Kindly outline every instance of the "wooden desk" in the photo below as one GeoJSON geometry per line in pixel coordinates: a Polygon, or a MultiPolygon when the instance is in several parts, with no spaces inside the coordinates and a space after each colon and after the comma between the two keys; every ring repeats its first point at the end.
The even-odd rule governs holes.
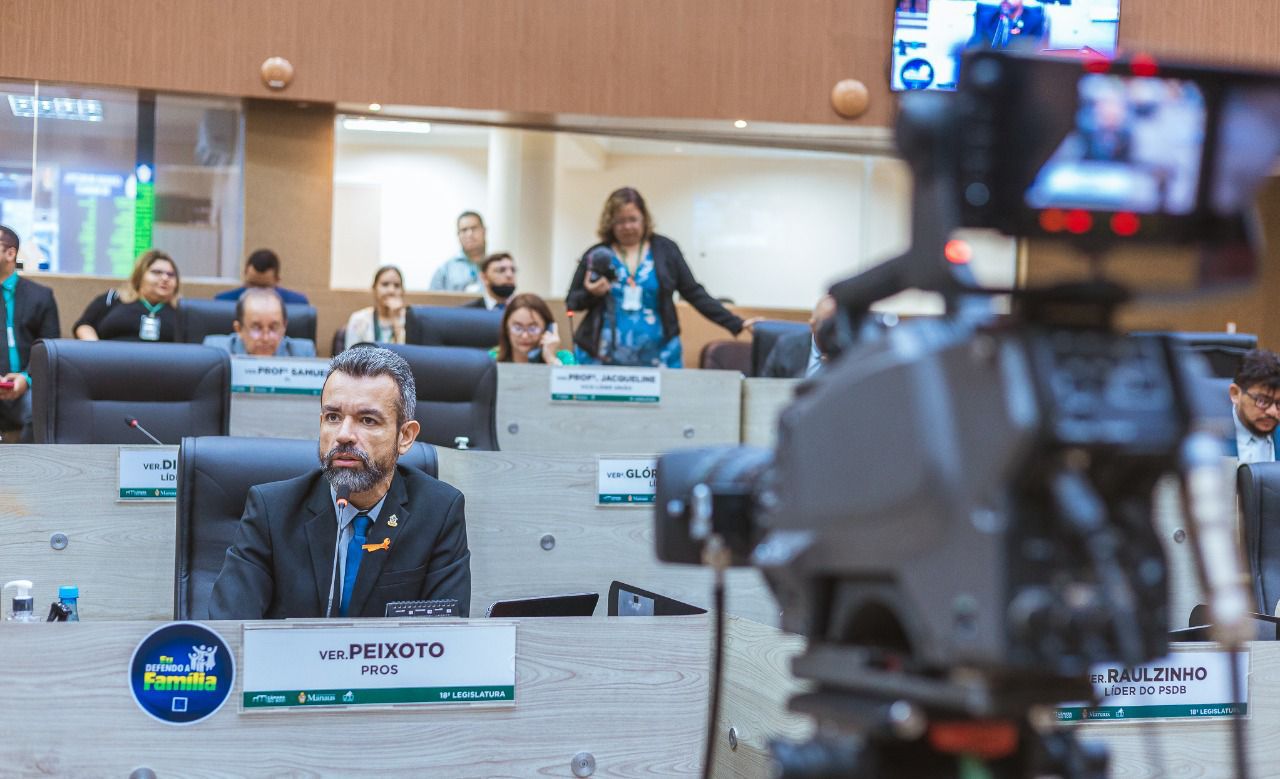
{"type": "Polygon", "coordinates": [[[744,444],[768,447],[775,446],[778,418],[782,410],[793,400],[795,388],[802,380],[796,379],[782,379],[748,378],[743,381],[742,394],[742,440],[744,444]]]}
{"type": "Polygon", "coordinates": [[[676,448],[739,443],[741,420],[741,374],[733,371],[689,370],[662,370],[662,402],[650,404],[551,402],[549,366],[499,364],[499,389],[497,409],[498,444],[503,451],[524,452],[657,453],[676,448]]]}
{"type": "MultiPolygon", "coordinates": [[[[229,701],[209,719],[181,728],[154,721],[133,702],[125,676],[133,649],[157,623],[136,622],[18,625],[0,624],[0,657],[4,657],[4,705],[0,707],[0,772],[7,776],[127,776],[141,766],[162,777],[267,776],[573,776],[569,761],[582,750],[594,755],[598,777],[697,776],[707,703],[709,627],[706,617],[632,618],[608,619],[532,619],[518,622],[516,707],[496,709],[441,708],[357,711],[239,713],[240,676],[229,701]]],[[[242,668],[241,622],[209,622],[229,644],[242,668]]]]}
{"type": "MultiPolygon", "coordinates": [[[[607,614],[605,598],[612,579],[705,607],[710,602],[711,576],[708,568],[661,564],[654,557],[652,511],[641,507],[596,506],[596,458],[588,455],[440,451],[440,477],[466,494],[468,538],[472,556],[472,613],[479,615],[496,599],[584,591],[601,592],[597,614],[607,614]]],[[[0,485],[0,570],[7,579],[28,578],[36,583],[36,608],[47,609],[61,583],[79,585],[82,610],[86,619],[167,619],[172,618],[176,503],[122,503],[115,500],[117,447],[85,445],[14,445],[0,447],[0,472],[7,476],[0,485]],[[50,535],[56,532],[67,534],[70,543],[60,552],[50,548],[50,535]]],[[[744,569],[729,573],[728,611],[771,625],[779,624],[776,603],[757,571],[744,569]]]]}

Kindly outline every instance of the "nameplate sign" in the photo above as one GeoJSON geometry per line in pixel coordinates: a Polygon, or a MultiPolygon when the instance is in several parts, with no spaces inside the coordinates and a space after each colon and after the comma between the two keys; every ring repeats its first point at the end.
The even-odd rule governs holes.
{"type": "Polygon", "coordinates": [[[328,709],[350,707],[419,706],[446,704],[509,706],[515,705],[516,624],[510,622],[435,624],[427,621],[412,624],[392,623],[358,627],[321,625],[312,623],[281,626],[244,625],[241,712],[280,709],[328,709]]]}
{"type": "Polygon", "coordinates": [[[177,485],[178,447],[163,446],[137,447],[121,446],[118,451],[118,500],[123,501],[164,501],[176,499],[177,485]]]}
{"type": "Polygon", "coordinates": [[[305,395],[320,396],[328,368],[328,361],[291,358],[232,356],[232,361],[231,392],[305,395]]]}
{"type": "Polygon", "coordinates": [[[1217,718],[1248,714],[1248,690],[1249,656],[1247,652],[1236,655],[1219,651],[1189,651],[1173,653],[1159,661],[1135,667],[1107,664],[1096,665],[1091,671],[1090,678],[1098,705],[1076,703],[1059,705],[1056,718],[1061,721],[1126,721],[1154,719],[1217,718]],[[1232,692],[1231,663],[1237,662],[1241,689],[1232,692]]]}
{"type": "Polygon", "coordinates": [[[656,485],[656,468],[657,462],[655,458],[611,458],[601,457],[598,461],[598,505],[626,505],[651,504],[655,501],[656,485]]]}
{"type": "Polygon", "coordinates": [[[608,366],[571,366],[552,368],[550,374],[551,401],[574,401],[632,403],[659,403],[661,395],[661,374],[658,369],[608,366]]]}

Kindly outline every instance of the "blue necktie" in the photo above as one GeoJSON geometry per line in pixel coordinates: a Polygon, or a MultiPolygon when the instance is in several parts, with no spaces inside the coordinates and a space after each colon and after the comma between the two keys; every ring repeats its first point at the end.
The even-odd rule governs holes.
{"type": "Polygon", "coordinates": [[[354,527],[353,535],[349,542],[346,552],[344,580],[342,589],[339,615],[346,617],[363,553],[362,547],[367,541],[367,536],[372,520],[368,514],[362,513],[356,516],[353,521],[354,527]]]}

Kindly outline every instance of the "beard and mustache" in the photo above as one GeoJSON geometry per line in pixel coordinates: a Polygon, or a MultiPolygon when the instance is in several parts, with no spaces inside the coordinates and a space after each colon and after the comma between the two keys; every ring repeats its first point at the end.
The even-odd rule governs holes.
{"type": "Polygon", "coordinates": [[[335,445],[326,453],[318,450],[318,456],[325,478],[335,490],[344,486],[353,493],[365,492],[378,484],[394,470],[398,459],[393,450],[391,456],[383,460],[376,460],[368,453],[352,445],[335,445]],[[333,461],[339,454],[357,458],[363,465],[358,468],[334,467],[333,461]]]}

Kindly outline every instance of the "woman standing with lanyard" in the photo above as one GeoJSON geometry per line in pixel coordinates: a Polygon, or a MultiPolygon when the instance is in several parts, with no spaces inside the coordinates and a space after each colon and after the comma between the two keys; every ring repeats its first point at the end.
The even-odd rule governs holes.
{"type": "Polygon", "coordinates": [[[179,299],[180,279],[176,264],[170,256],[162,251],[153,249],[142,253],[136,262],[128,284],[109,291],[91,301],[73,328],[74,335],[81,340],[159,341],[172,342],[176,340],[176,307],[179,299]]]}
{"type": "Polygon", "coordinates": [[[653,232],[653,223],[642,197],[634,188],[622,188],[610,194],[604,206],[598,230],[600,241],[582,256],[565,300],[567,309],[588,311],[574,334],[575,356],[579,363],[678,368],[684,367],[679,325],[673,295],[676,291],[704,316],[736,335],[745,328],[749,330],[758,319],[743,320],[720,304],[696,281],[677,245],[669,239],[653,232]]]}

